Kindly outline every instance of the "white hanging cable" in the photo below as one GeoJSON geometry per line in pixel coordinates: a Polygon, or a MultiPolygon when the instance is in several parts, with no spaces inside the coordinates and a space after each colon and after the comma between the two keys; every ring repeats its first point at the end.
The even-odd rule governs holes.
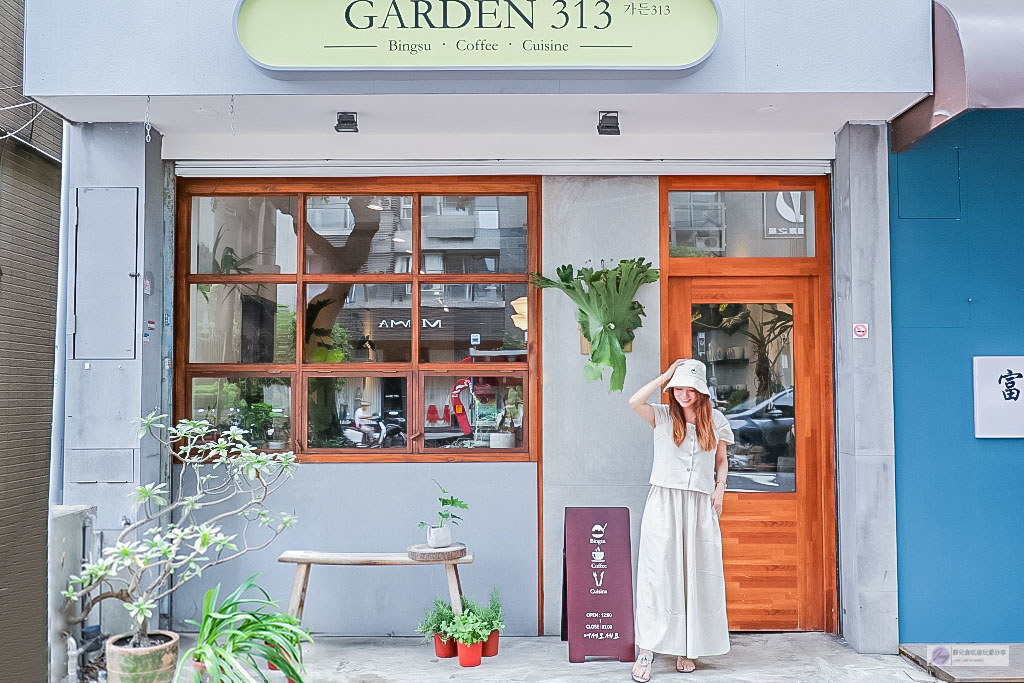
{"type": "Polygon", "coordinates": [[[151,105],[151,96],[147,96],[146,103],[146,108],[144,121],[145,131],[145,139],[147,143],[151,142],[151,131],[152,127],[151,122],[151,113],[150,109],[151,105]]]}
{"type": "Polygon", "coordinates": [[[232,137],[236,135],[235,118],[235,96],[231,95],[228,109],[231,133],[232,137]]]}
{"type": "Polygon", "coordinates": [[[10,132],[0,136],[0,140],[4,140],[9,138],[19,133],[32,124],[37,119],[47,110],[41,108],[32,118],[16,130],[10,132]]]}
{"type": "Polygon", "coordinates": [[[0,111],[5,111],[20,108],[37,104],[35,101],[27,101],[22,103],[17,104],[3,107],[0,107],[0,111]]]}

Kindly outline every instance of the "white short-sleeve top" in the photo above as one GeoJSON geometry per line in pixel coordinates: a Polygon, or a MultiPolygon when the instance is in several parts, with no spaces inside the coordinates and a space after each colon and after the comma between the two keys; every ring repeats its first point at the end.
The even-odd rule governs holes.
{"type": "MultiPolygon", "coordinates": [[[[713,492],[714,486],[716,445],[712,450],[701,450],[697,441],[695,425],[688,423],[685,438],[678,447],[673,440],[673,422],[668,405],[662,404],[651,404],[655,415],[654,438],[654,457],[650,484],[668,488],[698,491],[709,494],[713,492]]],[[[717,440],[730,444],[735,442],[731,427],[726,417],[719,411],[713,408],[712,415],[717,440]]]]}

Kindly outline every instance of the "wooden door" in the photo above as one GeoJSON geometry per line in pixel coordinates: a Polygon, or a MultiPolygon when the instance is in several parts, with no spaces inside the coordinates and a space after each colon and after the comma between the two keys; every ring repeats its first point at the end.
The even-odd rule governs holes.
{"type": "Polygon", "coordinates": [[[820,250],[828,241],[820,232],[815,258],[783,259],[676,258],[663,260],[663,366],[678,358],[695,357],[707,363],[714,404],[729,417],[737,442],[729,447],[730,471],[721,522],[730,630],[836,630],[834,464],[832,429],[831,326],[827,270],[820,250]]]}

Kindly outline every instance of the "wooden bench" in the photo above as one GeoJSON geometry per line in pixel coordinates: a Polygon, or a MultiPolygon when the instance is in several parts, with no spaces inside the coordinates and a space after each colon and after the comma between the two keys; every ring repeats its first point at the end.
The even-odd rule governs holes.
{"type": "Polygon", "coordinates": [[[303,612],[311,565],[360,566],[392,566],[443,565],[452,606],[454,614],[462,614],[462,590],[457,565],[473,563],[473,555],[467,554],[456,559],[432,560],[411,560],[406,553],[350,553],[286,550],[278,558],[279,563],[296,563],[296,570],[288,610],[289,614],[301,619],[303,612]]]}

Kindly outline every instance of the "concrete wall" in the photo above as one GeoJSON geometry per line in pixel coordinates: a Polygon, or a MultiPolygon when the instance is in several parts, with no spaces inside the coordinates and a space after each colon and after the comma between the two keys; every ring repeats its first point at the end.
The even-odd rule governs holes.
{"type": "MultiPolygon", "coordinates": [[[[104,532],[107,543],[121,531],[123,518],[134,519],[135,512],[128,496],[138,484],[161,480],[159,450],[151,437],[140,442],[131,420],[160,406],[161,337],[170,331],[162,315],[163,184],[159,134],[154,130],[149,144],[141,124],[76,125],[71,129],[69,158],[70,192],[66,209],[70,212],[69,290],[65,436],[62,463],[64,504],[97,505],[96,529],[104,532]],[[114,192],[119,201],[108,205],[89,203],[88,193],[114,192]]],[[[127,611],[110,601],[102,605],[104,628],[112,632],[127,625],[127,611]]]]}
{"type": "Polygon", "coordinates": [[[858,652],[895,654],[898,650],[892,378],[892,336],[890,315],[887,176],[887,137],[884,124],[850,124],[839,131],[833,179],[833,224],[835,384],[838,525],[840,577],[841,632],[858,652]],[[854,339],[851,332],[855,323],[868,323],[871,336],[866,339],[854,339]]]}
{"type": "MultiPolygon", "coordinates": [[[[536,635],[538,623],[538,570],[536,465],[532,463],[386,464],[301,464],[296,477],[269,500],[272,509],[297,515],[300,521],[266,549],[212,569],[173,593],[173,629],[181,631],[196,630],[183,621],[200,615],[204,592],[219,582],[231,590],[251,574],[260,573],[259,583],[283,606],[287,606],[295,566],[280,564],[275,559],[285,549],[378,552],[403,552],[407,546],[425,541],[416,524],[436,514],[438,492],[432,477],[469,504],[462,525],[454,529],[454,539],[466,544],[476,561],[459,569],[465,595],[482,602],[497,585],[505,602],[507,635],[536,635]]],[[[314,567],[311,573],[303,621],[316,633],[343,635],[414,635],[414,628],[435,597],[448,597],[443,568],[432,567],[314,567]]]]}
{"type": "MultiPolygon", "coordinates": [[[[560,633],[564,507],[573,506],[624,506],[630,509],[634,577],[642,510],[649,488],[648,482],[653,455],[652,430],[629,409],[627,399],[638,388],[660,373],[660,300],[658,284],[644,286],[638,294],[648,313],[627,358],[627,374],[623,393],[609,394],[607,382],[586,383],[583,372],[586,357],[580,354],[574,304],[558,290],[543,291],[543,377],[544,425],[543,438],[544,540],[544,633],[560,633]]],[[[559,265],[569,263],[579,267],[589,259],[596,268],[604,258],[609,267],[620,259],[642,256],[658,264],[658,177],[587,177],[545,177],[543,186],[544,224],[543,272],[551,276],[559,265]]]]}
{"type": "Polygon", "coordinates": [[[1024,355],[1024,288],[1021,284],[1021,217],[1024,213],[1020,171],[1024,163],[1024,113],[1017,111],[970,112],[938,129],[904,153],[890,157],[894,385],[899,581],[900,641],[905,642],[1024,642],[1024,624],[1015,607],[1024,601],[1024,574],[1018,553],[1024,541],[1020,509],[1024,480],[1018,475],[1024,444],[1020,439],[974,439],[972,357],[979,355],[1024,355]]]}
{"type": "Polygon", "coordinates": [[[173,2],[142,3],[125,0],[80,0],[70,3],[53,0],[27,0],[25,92],[35,96],[85,94],[239,94],[327,93],[332,94],[482,92],[508,93],[523,92],[926,92],[931,90],[931,3],[927,0],[864,0],[853,6],[843,0],[754,2],[747,0],[719,0],[724,28],[716,51],[700,70],[690,75],[629,73],[565,74],[514,74],[497,78],[493,73],[411,74],[407,73],[323,74],[295,81],[262,71],[249,61],[233,35],[233,14],[237,0],[177,0],[173,2]]]}

